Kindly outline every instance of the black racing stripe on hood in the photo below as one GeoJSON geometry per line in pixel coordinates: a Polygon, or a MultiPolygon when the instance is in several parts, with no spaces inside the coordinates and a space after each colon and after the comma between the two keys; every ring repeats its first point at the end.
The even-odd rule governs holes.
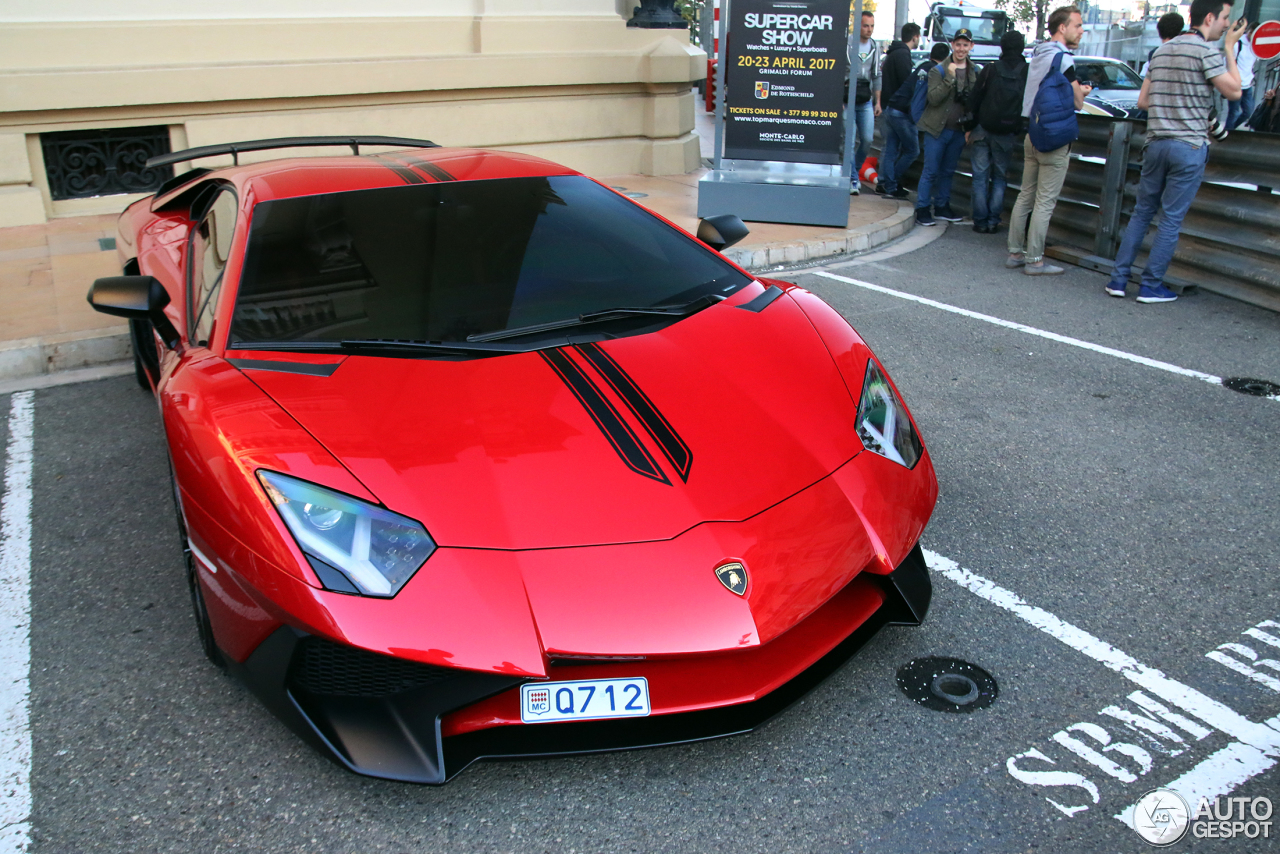
{"type": "Polygon", "coordinates": [[[594,342],[575,347],[606,380],[644,427],[683,481],[687,483],[692,461],[692,451],[667,420],[635,382],[610,355],[594,342]]]}
{"type": "Polygon", "coordinates": [[[412,156],[403,156],[396,159],[426,174],[438,182],[447,182],[457,180],[455,176],[433,162],[412,156]]]}
{"type": "Polygon", "coordinates": [[[419,174],[401,163],[393,161],[381,156],[375,156],[371,159],[377,160],[380,164],[385,166],[397,174],[403,180],[408,184],[422,184],[427,182],[419,174]]]}
{"type": "Polygon", "coordinates": [[[670,480],[612,404],[592,382],[577,364],[561,349],[537,351],[556,373],[578,400],[627,466],[640,475],[671,486],[670,480]]]}

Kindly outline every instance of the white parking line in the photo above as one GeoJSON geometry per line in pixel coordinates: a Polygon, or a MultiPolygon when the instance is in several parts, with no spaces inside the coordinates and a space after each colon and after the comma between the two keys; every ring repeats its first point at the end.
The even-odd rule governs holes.
{"type": "Polygon", "coordinates": [[[29,722],[31,512],[33,456],[33,394],[29,390],[11,396],[3,498],[0,504],[0,854],[27,851],[30,841],[31,790],[30,783],[32,743],[29,722]]]}
{"type": "MultiPolygon", "coordinates": [[[[1223,704],[1143,663],[1090,633],[1028,603],[1016,594],[936,553],[925,549],[926,562],[932,570],[990,602],[1010,612],[1049,635],[1115,671],[1157,697],[1233,738],[1234,742],[1206,758],[1195,767],[1166,786],[1179,792],[1194,805],[1200,797],[1214,798],[1228,794],[1242,784],[1273,767],[1280,756],[1280,715],[1257,724],[1223,704]]],[[[1130,805],[1115,816],[1132,828],[1130,805]]]]}
{"type": "MultiPolygon", "coordinates": [[[[890,296],[935,308],[944,311],[1038,337],[1186,377],[1221,386],[1224,378],[1097,344],[995,317],[871,283],[819,270],[806,272],[890,296]]],[[[1268,399],[1280,402],[1280,395],[1268,395],[1268,399]]]]}

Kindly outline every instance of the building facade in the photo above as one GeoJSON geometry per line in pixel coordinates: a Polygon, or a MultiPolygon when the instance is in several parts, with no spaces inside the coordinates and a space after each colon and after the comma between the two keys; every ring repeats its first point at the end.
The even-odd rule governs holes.
{"type": "Polygon", "coordinates": [[[0,226],[39,223],[53,217],[117,211],[164,179],[141,166],[148,154],[222,142],[289,136],[361,134],[426,138],[445,145],[502,148],[544,156],[593,175],[682,173],[700,165],[690,84],[705,73],[705,56],[684,30],[627,28],[633,3],[626,0],[223,0],[214,6],[195,6],[172,0],[132,0],[128,4],[88,0],[0,0],[0,226]]]}

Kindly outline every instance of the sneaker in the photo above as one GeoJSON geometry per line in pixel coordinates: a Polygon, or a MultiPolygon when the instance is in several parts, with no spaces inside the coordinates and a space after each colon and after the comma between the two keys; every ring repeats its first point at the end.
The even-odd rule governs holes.
{"type": "Polygon", "coordinates": [[[875,194],[882,196],[887,194],[887,192],[884,183],[877,183],[874,190],[875,194]]]}
{"type": "Polygon", "coordinates": [[[904,188],[900,187],[886,196],[890,198],[898,200],[907,200],[909,197],[909,192],[904,188]]]}
{"type": "Polygon", "coordinates": [[[1022,253],[1011,253],[1007,258],[1005,262],[1005,267],[1009,269],[1016,269],[1016,268],[1025,266],[1025,260],[1022,253]]]}
{"type": "Polygon", "coordinates": [[[1109,282],[1105,287],[1105,293],[1113,297],[1124,298],[1126,295],[1125,285],[1116,285],[1109,282]]]}
{"type": "Polygon", "coordinates": [[[936,223],[929,207],[916,208],[915,217],[916,225],[921,226],[935,226],[936,223]]]}
{"type": "Polygon", "coordinates": [[[975,222],[972,227],[973,231],[977,233],[983,234],[987,233],[987,228],[984,224],[975,222]]]}
{"type": "Polygon", "coordinates": [[[850,196],[856,196],[860,195],[860,183],[856,180],[851,183],[850,190],[850,196]]]}
{"type": "Polygon", "coordinates": [[[1137,302],[1146,304],[1155,303],[1162,303],[1175,301],[1178,297],[1173,291],[1162,285],[1151,287],[1144,284],[1141,287],[1137,302]]]}
{"type": "Polygon", "coordinates": [[[964,218],[954,213],[949,204],[937,207],[935,211],[935,216],[939,219],[951,222],[959,222],[964,218]]]}
{"type": "Polygon", "coordinates": [[[1043,276],[1064,274],[1065,268],[1049,264],[1042,261],[1035,264],[1025,264],[1023,271],[1025,275],[1032,276],[1043,276]]]}

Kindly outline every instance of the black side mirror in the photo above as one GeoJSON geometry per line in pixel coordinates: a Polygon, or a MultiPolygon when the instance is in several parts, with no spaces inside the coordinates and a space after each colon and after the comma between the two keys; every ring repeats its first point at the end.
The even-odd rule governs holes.
{"type": "Polygon", "coordinates": [[[749,234],[749,230],[738,216],[729,214],[710,217],[700,220],[696,237],[716,250],[721,251],[740,241],[749,234]]]}
{"type": "Polygon", "coordinates": [[[88,301],[95,310],[106,314],[140,320],[149,320],[171,350],[179,345],[179,334],[162,310],[170,303],[170,296],[159,281],[150,276],[118,276],[97,279],[91,287],[87,296],[88,301]]]}

